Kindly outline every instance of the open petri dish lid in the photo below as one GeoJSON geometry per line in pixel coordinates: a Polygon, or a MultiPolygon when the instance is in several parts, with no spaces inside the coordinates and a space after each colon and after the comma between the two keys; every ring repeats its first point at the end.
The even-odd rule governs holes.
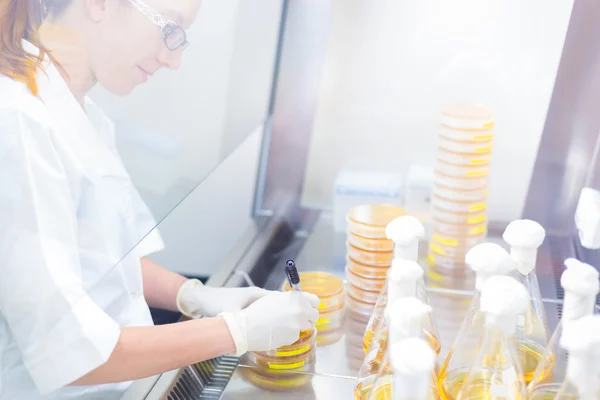
{"type": "Polygon", "coordinates": [[[355,207],[349,211],[346,218],[347,224],[347,230],[354,234],[365,238],[380,239],[387,239],[385,233],[385,228],[393,219],[406,215],[406,213],[402,208],[389,204],[369,204],[355,207]]]}

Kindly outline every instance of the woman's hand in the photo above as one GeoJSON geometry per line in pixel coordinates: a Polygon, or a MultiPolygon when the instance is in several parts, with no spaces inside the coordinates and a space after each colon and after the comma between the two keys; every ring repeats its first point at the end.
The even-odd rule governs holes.
{"type": "Polygon", "coordinates": [[[234,313],[225,313],[221,314],[227,324],[236,347],[236,354],[240,356],[247,351],[265,351],[291,344],[298,340],[301,331],[313,329],[315,324],[319,317],[318,308],[320,301],[317,296],[304,292],[291,291],[287,292],[271,292],[245,309],[234,313]]]}
{"type": "Polygon", "coordinates": [[[181,287],[177,296],[177,305],[180,311],[185,315],[194,318],[203,317],[212,317],[224,312],[235,312],[245,309],[257,300],[271,292],[257,287],[235,288],[216,288],[205,286],[198,280],[191,279],[185,282],[181,287]]]}

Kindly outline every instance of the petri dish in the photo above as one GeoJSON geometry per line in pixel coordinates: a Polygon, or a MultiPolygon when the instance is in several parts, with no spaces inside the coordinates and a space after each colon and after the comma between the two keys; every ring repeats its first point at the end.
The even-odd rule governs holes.
{"type": "MultiPolygon", "coordinates": [[[[300,285],[303,291],[313,294],[318,296],[320,300],[319,311],[325,311],[338,308],[344,304],[344,284],[343,280],[334,275],[323,272],[313,271],[299,273],[300,279],[300,285]]],[[[283,290],[288,291],[292,289],[286,279],[282,285],[283,290]]]]}
{"type": "Polygon", "coordinates": [[[446,163],[437,158],[435,169],[442,172],[447,175],[462,178],[484,177],[488,177],[490,169],[488,165],[462,165],[452,164],[446,163]]]}
{"type": "Polygon", "coordinates": [[[261,368],[266,369],[272,373],[281,373],[279,371],[283,371],[287,372],[291,371],[298,372],[304,372],[315,362],[316,344],[316,336],[309,350],[302,354],[291,357],[266,357],[261,355],[257,352],[251,352],[247,353],[249,363],[261,368]]]}
{"type": "Polygon", "coordinates": [[[434,196],[455,201],[478,201],[486,199],[488,194],[488,190],[487,187],[478,188],[472,189],[456,189],[449,187],[436,183],[433,187],[432,192],[434,196]]]}
{"type": "Polygon", "coordinates": [[[433,253],[434,252],[428,251],[428,262],[431,267],[435,267],[443,269],[461,269],[466,267],[465,263],[464,258],[454,258],[448,257],[433,253]]]}
{"type": "Polygon", "coordinates": [[[281,391],[292,390],[300,388],[310,384],[314,375],[315,367],[315,363],[313,360],[312,364],[308,364],[304,366],[302,371],[288,370],[283,370],[279,371],[256,366],[244,367],[238,369],[243,378],[250,383],[260,388],[272,391],[281,391]]]}
{"type": "Polygon", "coordinates": [[[348,282],[354,286],[369,291],[380,292],[384,285],[386,281],[386,277],[380,278],[375,277],[371,276],[362,276],[355,273],[350,270],[348,264],[345,269],[346,277],[348,282]]]}
{"type": "Polygon", "coordinates": [[[487,203],[485,198],[480,199],[472,201],[460,201],[457,199],[449,199],[441,197],[436,195],[432,195],[431,203],[433,207],[439,208],[449,213],[473,213],[484,212],[487,207],[487,203]]]}
{"type": "Polygon", "coordinates": [[[284,377],[270,377],[260,373],[257,368],[240,368],[240,375],[248,382],[259,388],[271,391],[284,391],[293,390],[307,386],[311,383],[313,375],[311,374],[291,374],[291,373],[284,377]]]}
{"type": "Polygon", "coordinates": [[[377,279],[386,279],[389,268],[388,266],[372,266],[360,263],[354,260],[347,256],[346,261],[346,266],[349,270],[355,274],[364,278],[377,279]]]}
{"type": "Polygon", "coordinates": [[[435,206],[432,206],[432,212],[433,226],[437,226],[435,224],[440,222],[448,224],[463,225],[479,225],[487,222],[487,215],[486,211],[458,213],[460,212],[452,212],[439,208],[435,206]]]}
{"type": "Polygon", "coordinates": [[[494,115],[492,109],[485,105],[464,103],[453,103],[444,106],[441,110],[440,121],[441,124],[450,128],[466,130],[486,130],[493,129],[494,125],[494,115]]]}
{"type": "Polygon", "coordinates": [[[485,240],[485,235],[469,237],[456,237],[454,238],[435,236],[435,234],[429,244],[429,252],[435,255],[455,259],[464,259],[468,251],[474,246],[485,240]]]}
{"type": "Polygon", "coordinates": [[[434,186],[439,185],[452,189],[465,190],[483,189],[487,189],[488,181],[488,176],[478,177],[470,177],[472,178],[464,177],[453,177],[446,174],[442,171],[436,170],[434,173],[434,186]]]}
{"type": "Polygon", "coordinates": [[[486,217],[487,216],[483,215],[483,223],[471,224],[451,224],[443,222],[438,220],[434,220],[432,225],[434,230],[439,234],[445,236],[468,236],[485,235],[487,232],[487,222],[486,217]]]}
{"type": "Polygon", "coordinates": [[[451,152],[445,150],[440,148],[437,154],[437,158],[441,161],[445,163],[458,165],[465,166],[474,166],[489,165],[491,161],[491,153],[481,154],[467,154],[451,152]]]}
{"type": "Polygon", "coordinates": [[[386,239],[385,230],[386,225],[396,218],[406,214],[404,210],[396,206],[388,204],[368,204],[351,208],[346,217],[347,225],[347,230],[354,234],[365,238],[386,239]]]}
{"type": "Polygon", "coordinates": [[[384,239],[379,239],[367,238],[356,235],[349,231],[347,233],[347,242],[353,246],[358,249],[377,252],[392,252],[394,248],[394,244],[392,240],[384,239]]]}
{"type": "Polygon", "coordinates": [[[481,142],[489,142],[493,140],[494,136],[494,128],[482,129],[468,129],[456,128],[449,126],[445,124],[441,124],[440,128],[439,135],[445,138],[456,141],[481,142]]]}
{"type": "Polygon", "coordinates": [[[375,304],[379,295],[380,291],[371,291],[363,289],[354,285],[350,282],[348,282],[347,291],[348,295],[349,295],[354,299],[360,300],[362,302],[366,303],[375,304]]]}
{"type": "Polygon", "coordinates": [[[493,143],[491,140],[486,142],[480,141],[460,141],[454,140],[444,137],[440,135],[438,138],[438,149],[442,149],[448,152],[451,152],[465,154],[482,155],[491,153],[493,148],[493,143]]]}
{"type": "Polygon", "coordinates": [[[321,311],[318,319],[315,325],[317,332],[317,343],[319,335],[325,334],[333,330],[341,329],[343,327],[345,318],[345,308],[346,310],[345,304],[335,309],[325,312],[321,311]]]}
{"type": "Polygon", "coordinates": [[[300,332],[300,338],[294,343],[288,346],[283,346],[274,350],[259,352],[251,352],[255,355],[266,359],[295,359],[307,352],[314,346],[316,334],[316,330],[310,330],[300,332]]]}
{"type": "Polygon", "coordinates": [[[344,332],[343,328],[328,331],[323,333],[319,333],[316,340],[317,346],[324,346],[336,343],[344,336],[344,332]]]}
{"type": "Polygon", "coordinates": [[[393,251],[389,252],[373,252],[359,249],[353,246],[349,243],[347,243],[347,256],[352,259],[352,260],[361,264],[376,267],[390,267],[393,257],[393,251]]]}
{"type": "Polygon", "coordinates": [[[445,248],[449,247],[458,248],[471,248],[485,240],[485,234],[476,235],[468,236],[454,236],[444,235],[439,233],[434,230],[431,240],[431,243],[441,246],[445,248]]]}
{"type": "MultiPolygon", "coordinates": [[[[349,294],[351,293],[347,293],[346,302],[347,300],[347,311],[349,316],[357,321],[365,324],[365,328],[368,322],[373,311],[375,307],[375,303],[367,303],[360,300],[356,299],[349,294]]],[[[363,331],[364,334],[364,328],[363,331]]]]}

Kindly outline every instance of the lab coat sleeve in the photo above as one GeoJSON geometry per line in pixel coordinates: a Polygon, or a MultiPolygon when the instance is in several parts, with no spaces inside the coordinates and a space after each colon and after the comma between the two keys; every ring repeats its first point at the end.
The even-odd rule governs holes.
{"type": "Polygon", "coordinates": [[[0,312],[7,322],[23,358],[24,363],[40,392],[44,394],[71,383],[106,362],[115,347],[120,335],[120,327],[88,295],[83,285],[77,238],[77,212],[66,173],[47,129],[38,121],[18,111],[0,109],[0,312]]]}

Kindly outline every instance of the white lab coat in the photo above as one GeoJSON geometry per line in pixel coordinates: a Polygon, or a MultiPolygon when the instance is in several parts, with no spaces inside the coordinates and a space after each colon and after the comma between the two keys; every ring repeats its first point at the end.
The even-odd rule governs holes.
{"type": "MultiPolygon", "coordinates": [[[[63,387],[107,361],[118,340],[121,326],[151,326],[152,321],[148,306],[143,296],[140,257],[162,249],[163,244],[157,231],[150,235],[134,250],[129,252],[154,226],[153,218],[132,184],[115,149],[113,125],[90,99],[85,100],[85,111],[71,94],[56,68],[48,61],[44,72],[38,74],[39,98],[33,97],[24,85],[0,74],[0,399],[119,399],[130,383],[89,387],[63,387]]],[[[28,51],[38,51],[29,43],[25,43],[28,51]]]]}

